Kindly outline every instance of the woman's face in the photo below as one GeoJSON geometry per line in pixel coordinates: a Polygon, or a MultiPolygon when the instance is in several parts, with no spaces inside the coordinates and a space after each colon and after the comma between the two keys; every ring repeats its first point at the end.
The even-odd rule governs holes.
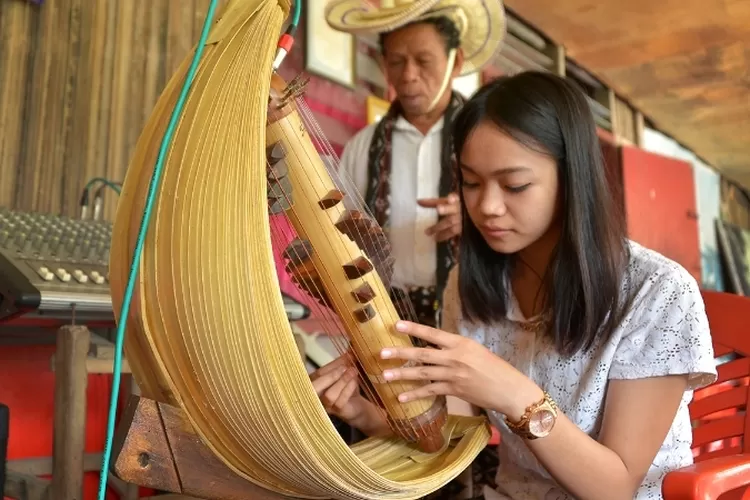
{"type": "Polygon", "coordinates": [[[516,141],[492,123],[484,120],[470,133],[462,149],[459,164],[463,179],[462,189],[463,197],[470,219],[493,250],[506,254],[519,252],[538,240],[549,230],[555,219],[558,205],[558,179],[557,166],[554,158],[531,149],[516,141]]]}

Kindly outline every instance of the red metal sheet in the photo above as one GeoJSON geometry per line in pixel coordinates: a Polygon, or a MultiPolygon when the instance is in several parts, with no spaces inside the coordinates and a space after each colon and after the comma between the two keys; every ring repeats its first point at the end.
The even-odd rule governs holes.
{"type": "Polygon", "coordinates": [[[625,207],[627,216],[628,234],[631,239],[666,256],[682,265],[701,283],[701,262],[694,178],[691,163],[649,152],[630,146],[621,146],[621,152],[625,207]]]}

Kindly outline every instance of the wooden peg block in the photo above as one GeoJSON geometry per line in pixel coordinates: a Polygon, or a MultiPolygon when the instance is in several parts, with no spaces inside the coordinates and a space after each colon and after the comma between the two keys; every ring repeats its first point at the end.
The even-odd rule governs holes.
{"type": "Polygon", "coordinates": [[[286,248],[282,254],[283,259],[290,261],[293,264],[298,265],[305,261],[309,260],[313,253],[313,249],[310,242],[308,240],[304,240],[300,238],[295,238],[286,248]]]}
{"type": "Polygon", "coordinates": [[[281,178],[268,179],[267,186],[267,194],[268,198],[277,199],[292,198],[292,187],[291,182],[288,177],[279,177],[281,178]]]}
{"type": "Polygon", "coordinates": [[[269,212],[273,215],[278,214],[290,209],[293,201],[290,195],[289,197],[277,198],[269,198],[268,202],[269,212]]]}
{"type": "Polygon", "coordinates": [[[360,256],[355,259],[349,263],[343,266],[344,271],[348,279],[354,279],[359,278],[365,275],[373,270],[373,267],[370,261],[364,256],[360,256]]]}
{"type": "Polygon", "coordinates": [[[324,209],[329,209],[341,202],[345,196],[343,192],[339,190],[331,190],[324,198],[319,201],[319,206],[324,209]]]}
{"type": "Polygon", "coordinates": [[[374,225],[374,221],[360,211],[354,210],[347,210],[342,215],[335,225],[338,230],[343,234],[347,235],[351,239],[356,241],[356,235],[365,233],[370,227],[374,225]]]}
{"type": "Polygon", "coordinates": [[[364,283],[351,292],[356,301],[360,303],[365,304],[371,301],[376,295],[369,283],[364,283]]]}
{"type": "Polygon", "coordinates": [[[267,167],[266,177],[269,182],[274,181],[278,181],[283,179],[287,179],[288,175],[288,169],[287,162],[282,159],[273,164],[268,164],[267,167]]]}
{"type": "Polygon", "coordinates": [[[266,153],[267,161],[269,165],[274,165],[284,158],[286,155],[280,140],[266,147],[266,153]]]}
{"type": "Polygon", "coordinates": [[[354,317],[361,323],[365,323],[375,317],[376,313],[374,309],[371,304],[368,304],[364,307],[354,311],[354,317]]]}

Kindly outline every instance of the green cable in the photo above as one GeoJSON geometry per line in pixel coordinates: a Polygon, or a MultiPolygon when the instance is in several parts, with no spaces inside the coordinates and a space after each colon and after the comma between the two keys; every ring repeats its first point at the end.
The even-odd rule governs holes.
{"type": "Polygon", "coordinates": [[[99,177],[95,177],[90,180],[86,185],[84,189],[86,191],[90,190],[97,181],[109,187],[115,191],[120,195],[120,187],[115,183],[105,178],[99,177]]]}
{"type": "Polygon", "coordinates": [[[211,0],[204,23],[198,44],[185,80],[162,141],[154,170],[150,183],[147,198],[125,292],[116,335],[112,391],[108,417],[106,438],[99,484],[98,500],[105,500],[112,447],[121,374],[122,356],[125,329],[137,275],[144,242],[148,230],[149,222],[169,145],[194,79],[212,23],[212,19],[217,5],[217,0],[211,0]]]}
{"type": "Polygon", "coordinates": [[[294,8],[293,15],[291,23],[295,28],[299,25],[299,23],[301,15],[301,8],[302,0],[295,0],[294,3],[294,8]]]}

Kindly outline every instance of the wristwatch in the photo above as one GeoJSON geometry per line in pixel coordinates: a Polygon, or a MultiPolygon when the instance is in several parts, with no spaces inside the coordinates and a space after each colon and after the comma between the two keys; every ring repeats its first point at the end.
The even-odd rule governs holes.
{"type": "Polygon", "coordinates": [[[527,440],[533,440],[545,437],[550,434],[556,422],[558,414],[558,406],[546,391],[542,400],[529,406],[521,418],[516,422],[511,421],[505,415],[505,422],[508,427],[514,434],[518,435],[527,440]]]}

